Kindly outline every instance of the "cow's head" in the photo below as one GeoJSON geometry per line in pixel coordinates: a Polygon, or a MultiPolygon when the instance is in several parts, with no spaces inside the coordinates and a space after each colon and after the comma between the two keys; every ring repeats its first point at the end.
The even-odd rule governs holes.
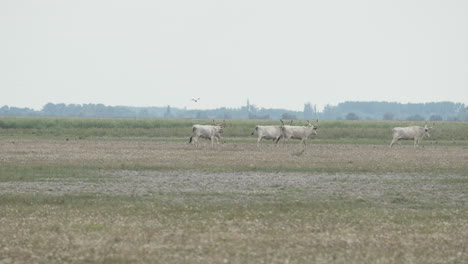
{"type": "Polygon", "coordinates": [[[317,118],[316,123],[315,125],[312,125],[309,121],[308,119],[307,122],[308,126],[312,128],[312,133],[313,135],[317,135],[317,130],[318,128],[317,123],[318,125],[318,120],[317,118]]]}
{"type": "Polygon", "coordinates": [[[425,125],[424,130],[424,135],[423,136],[431,137],[430,136],[430,129],[431,131],[432,127],[427,127],[429,126],[425,125]]]}
{"type": "Polygon", "coordinates": [[[219,133],[223,133],[225,125],[225,120],[223,120],[223,122],[219,124],[216,124],[214,120],[213,121],[213,126],[217,127],[219,132],[219,133]]]}

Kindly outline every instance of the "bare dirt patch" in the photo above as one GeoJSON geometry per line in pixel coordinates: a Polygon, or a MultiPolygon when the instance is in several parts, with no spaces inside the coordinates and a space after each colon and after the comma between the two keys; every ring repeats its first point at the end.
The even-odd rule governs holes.
{"type": "Polygon", "coordinates": [[[391,149],[386,146],[370,145],[336,145],[332,144],[318,145],[308,145],[304,148],[296,144],[276,147],[266,143],[257,148],[254,142],[250,143],[228,143],[213,147],[206,145],[199,147],[180,142],[171,142],[152,140],[78,140],[70,141],[21,139],[16,141],[6,140],[1,141],[0,156],[0,163],[15,165],[29,165],[34,164],[90,167],[108,169],[144,169],[224,171],[282,171],[289,172],[293,171],[310,172],[342,172],[349,173],[376,172],[383,173],[387,172],[452,173],[463,173],[468,171],[468,147],[427,146],[415,148],[411,146],[397,146],[391,149]]]}
{"type": "Polygon", "coordinates": [[[328,200],[338,197],[345,197],[367,201],[404,202],[424,201],[434,198],[442,204],[451,205],[467,204],[467,194],[462,189],[467,186],[466,175],[468,168],[468,147],[427,146],[416,148],[409,146],[397,146],[391,149],[386,146],[366,145],[308,145],[304,148],[296,144],[277,147],[267,143],[258,148],[254,143],[227,143],[212,147],[207,143],[198,148],[185,143],[150,140],[47,140],[20,139],[1,142],[0,161],[5,169],[4,174],[12,174],[7,180],[0,180],[0,193],[42,193],[54,195],[85,193],[99,193],[104,195],[151,196],[169,193],[200,193],[220,199],[230,199],[229,194],[248,199],[250,195],[264,195],[270,199],[276,199],[278,194],[299,200],[311,200],[321,197],[328,200]],[[29,176],[18,175],[23,167],[30,168],[29,176]],[[77,171],[70,174],[70,170],[77,171]]]}
{"type": "Polygon", "coordinates": [[[457,180],[466,179],[458,175],[391,174],[326,174],[287,172],[289,173],[251,172],[215,172],[193,171],[122,171],[105,172],[106,180],[96,182],[60,180],[32,182],[0,182],[0,193],[7,194],[77,195],[85,193],[104,195],[163,199],[170,196],[167,200],[175,202],[182,202],[192,199],[192,195],[198,195],[201,199],[215,203],[223,202],[232,203],[241,203],[255,201],[263,202],[284,199],[301,202],[327,202],[345,199],[383,204],[402,203],[415,206],[429,205],[434,206],[468,206],[468,196],[465,188],[467,184],[457,184],[457,180]],[[456,184],[446,184],[452,180],[456,184]]]}

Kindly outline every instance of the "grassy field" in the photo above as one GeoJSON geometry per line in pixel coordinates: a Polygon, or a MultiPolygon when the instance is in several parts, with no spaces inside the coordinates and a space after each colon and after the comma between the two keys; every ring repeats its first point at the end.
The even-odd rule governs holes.
{"type": "MultiPolygon", "coordinates": [[[[56,137],[77,139],[115,137],[126,138],[130,137],[145,138],[168,138],[172,140],[189,139],[191,132],[191,125],[196,124],[212,124],[213,120],[185,119],[101,119],[79,118],[45,118],[23,117],[0,117],[0,136],[14,137],[16,136],[25,137],[58,138],[56,137]]],[[[425,122],[395,121],[329,121],[319,121],[318,137],[309,143],[343,143],[350,144],[354,143],[389,144],[392,136],[391,128],[398,126],[425,125],[425,122]]],[[[434,126],[431,139],[426,140],[433,144],[466,144],[468,140],[468,122],[436,122],[428,125],[434,126]]],[[[229,138],[249,140],[254,138],[251,133],[256,125],[280,125],[280,120],[225,120],[226,126],[224,137],[229,138]]],[[[306,125],[306,121],[294,120],[293,125],[306,125]]],[[[218,124],[223,120],[216,120],[218,124]]]]}
{"type": "Polygon", "coordinates": [[[258,149],[250,133],[255,124],[274,124],[275,121],[228,121],[224,136],[227,143],[212,148],[206,141],[198,148],[187,143],[192,123],[211,123],[206,120],[0,118],[0,263],[468,263],[468,123],[436,123],[430,140],[425,139],[417,149],[407,142],[389,149],[391,127],[410,124],[405,122],[369,122],[321,121],[318,137],[310,140],[305,148],[295,144],[277,147],[266,141],[258,149]]]}

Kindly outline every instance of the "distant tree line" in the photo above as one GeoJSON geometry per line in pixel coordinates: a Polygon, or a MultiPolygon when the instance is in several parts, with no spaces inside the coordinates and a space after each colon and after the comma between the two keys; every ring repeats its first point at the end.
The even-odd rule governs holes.
{"type": "Polygon", "coordinates": [[[468,107],[461,103],[445,102],[421,103],[414,104],[410,103],[405,104],[393,102],[357,102],[349,101],[333,105],[326,105],[321,113],[312,103],[305,103],[302,111],[295,111],[284,109],[272,109],[260,108],[247,102],[246,105],[239,108],[222,108],[202,110],[193,110],[168,106],[160,107],[107,106],[102,104],[58,104],[48,103],[40,110],[4,106],[0,108],[0,116],[37,116],[60,117],[98,117],[121,118],[194,118],[201,119],[205,118],[214,119],[282,119],[289,120],[298,119],[345,120],[400,120],[423,121],[468,121],[468,107]]]}
{"type": "Polygon", "coordinates": [[[369,120],[400,120],[423,121],[454,121],[458,120],[463,121],[468,121],[468,107],[461,103],[445,102],[417,103],[409,103],[405,104],[394,102],[357,102],[349,101],[341,103],[336,106],[327,105],[322,113],[322,119],[328,119],[369,120]]]}

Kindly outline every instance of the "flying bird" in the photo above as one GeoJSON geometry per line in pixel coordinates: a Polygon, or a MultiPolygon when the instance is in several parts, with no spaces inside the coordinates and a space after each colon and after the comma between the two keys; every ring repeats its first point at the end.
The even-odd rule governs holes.
{"type": "Polygon", "coordinates": [[[191,99],[192,101],[197,102],[201,99],[199,98],[195,99],[191,99]]]}

